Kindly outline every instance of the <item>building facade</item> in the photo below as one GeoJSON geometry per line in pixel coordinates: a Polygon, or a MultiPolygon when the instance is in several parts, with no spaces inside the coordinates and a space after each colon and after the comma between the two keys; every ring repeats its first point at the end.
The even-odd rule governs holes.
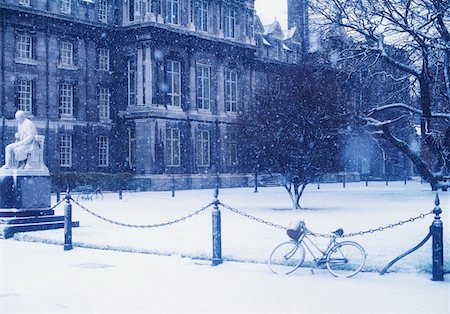
{"type": "Polygon", "coordinates": [[[191,180],[196,176],[229,175],[239,173],[239,157],[236,137],[232,125],[237,114],[253,102],[258,89],[279,87],[283,71],[294,68],[302,60],[305,50],[297,23],[288,31],[283,32],[277,22],[264,27],[255,13],[253,0],[0,0],[0,102],[2,160],[4,147],[14,139],[15,127],[14,114],[17,109],[24,110],[36,123],[39,133],[46,136],[45,160],[51,172],[70,171],[86,172],[91,171],[109,172],[130,171],[141,177],[153,177],[175,175],[191,180]]]}

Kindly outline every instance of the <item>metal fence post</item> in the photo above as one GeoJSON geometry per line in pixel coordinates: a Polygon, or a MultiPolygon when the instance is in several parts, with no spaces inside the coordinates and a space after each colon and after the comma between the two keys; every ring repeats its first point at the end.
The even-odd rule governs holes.
{"type": "Polygon", "coordinates": [[[60,201],[60,193],[59,188],[57,188],[56,193],[56,202],[59,203],[60,201]]]}
{"type": "Polygon", "coordinates": [[[214,196],[215,200],[214,201],[214,207],[212,211],[212,238],[213,244],[212,265],[217,266],[223,262],[222,258],[221,239],[221,213],[219,209],[219,205],[220,203],[218,199],[219,191],[219,186],[220,185],[216,184],[214,196]]]}
{"type": "Polygon", "coordinates": [[[440,202],[439,197],[437,192],[436,194],[435,203],[435,207],[432,212],[435,214],[434,220],[430,228],[430,232],[432,233],[432,281],[444,281],[443,256],[443,224],[440,218],[440,214],[443,212],[439,206],[440,202]]]}
{"type": "Polygon", "coordinates": [[[121,186],[119,189],[119,200],[122,200],[123,195],[122,197],[122,195],[123,191],[121,186]]]}
{"type": "Polygon", "coordinates": [[[72,250],[73,249],[72,240],[72,206],[70,202],[71,198],[69,188],[65,197],[66,201],[66,203],[64,207],[64,251],[72,250]]]}
{"type": "Polygon", "coordinates": [[[255,167],[254,180],[254,193],[257,193],[258,191],[258,172],[257,167],[255,167]]]}
{"type": "Polygon", "coordinates": [[[171,193],[172,197],[175,197],[175,180],[174,176],[172,176],[171,187],[172,195],[171,193]]]}

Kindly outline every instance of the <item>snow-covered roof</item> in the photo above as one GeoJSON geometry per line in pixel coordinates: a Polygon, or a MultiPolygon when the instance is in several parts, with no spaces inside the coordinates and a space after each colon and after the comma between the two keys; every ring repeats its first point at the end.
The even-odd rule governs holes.
{"type": "Polygon", "coordinates": [[[285,38],[283,39],[287,40],[285,39],[290,39],[294,36],[296,31],[297,31],[297,27],[295,26],[292,27],[284,32],[285,34],[285,38]]]}
{"type": "Polygon", "coordinates": [[[290,51],[292,51],[290,48],[283,43],[282,45],[283,49],[290,51]]]}
{"type": "Polygon", "coordinates": [[[268,42],[263,36],[263,44],[267,46],[271,46],[270,42],[268,42]]]}
{"type": "Polygon", "coordinates": [[[272,24],[268,25],[264,25],[264,35],[269,35],[271,36],[283,38],[284,36],[281,26],[278,21],[275,20],[272,24]]]}

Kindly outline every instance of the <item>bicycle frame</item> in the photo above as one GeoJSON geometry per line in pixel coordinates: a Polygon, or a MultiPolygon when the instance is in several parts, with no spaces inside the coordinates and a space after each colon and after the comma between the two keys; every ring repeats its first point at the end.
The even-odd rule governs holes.
{"type": "Polygon", "coordinates": [[[324,250],[320,249],[316,243],[309,237],[305,234],[302,234],[298,241],[297,240],[298,245],[303,245],[311,255],[315,264],[316,267],[318,267],[322,264],[326,262],[326,257],[330,249],[337,244],[336,240],[336,236],[333,236],[330,240],[326,249],[324,250]],[[315,250],[321,253],[321,257],[319,258],[315,255],[313,251],[310,247],[311,244],[315,250]]]}

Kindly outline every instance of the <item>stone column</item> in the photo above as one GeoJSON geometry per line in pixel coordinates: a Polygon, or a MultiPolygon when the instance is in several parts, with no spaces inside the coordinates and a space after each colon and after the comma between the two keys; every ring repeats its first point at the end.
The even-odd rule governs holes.
{"type": "Polygon", "coordinates": [[[217,95],[216,99],[217,105],[217,114],[220,115],[224,114],[225,110],[224,105],[224,67],[223,63],[219,60],[217,68],[217,95]]]}
{"type": "Polygon", "coordinates": [[[190,57],[189,70],[189,96],[190,110],[195,110],[197,109],[196,102],[196,65],[195,58],[193,55],[190,57]]]}
{"type": "Polygon", "coordinates": [[[145,52],[145,95],[146,105],[152,105],[153,89],[153,79],[152,75],[153,65],[152,61],[151,48],[149,47],[145,47],[144,54],[145,52]]]}
{"type": "Polygon", "coordinates": [[[137,104],[138,106],[143,105],[143,51],[140,47],[137,51],[137,83],[136,81],[137,87],[137,104]]]}
{"type": "Polygon", "coordinates": [[[148,174],[152,173],[154,169],[155,159],[155,126],[156,122],[152,119],[135,119],[136,133],[136,167],[137,173],[141,173],[148,174]]]}

